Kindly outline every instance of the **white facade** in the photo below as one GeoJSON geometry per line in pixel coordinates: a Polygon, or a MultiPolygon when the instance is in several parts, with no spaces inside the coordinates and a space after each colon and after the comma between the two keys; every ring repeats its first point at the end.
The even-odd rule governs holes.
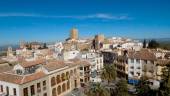
{"type": "Polygon", "coordinates": [[[135,78],[139,79],[142,75],[142,60],[138,59],[128,59],[128,78],[135,78]]]}
{"type": "Polygon", "coordinates": [[[0,96],[5,96],[7,92],[7,86],[10,94],[10,96],[22,96],[18,94],[22,93],[20,92],[20,88],[18,84],[9,83],[9,82],[0,81],[0,96]],[[16,90],[16,95],[14,94],[14,90],[16,90]],[[3,89],[3,93],[2,91],[3,89]]]}
{"type": "Polygon", "coordinates": [[[80,52],[76,50],[72,51],[67,51],[63,52],[63,56],[64,60],[67,60],[76,58],[79,54],[80,52]]]}
{"type": "Polygon", "coordinates": [[[82,58],[88,60],[90,62],[91,66],[91,75],[93,76],[90,77],[90,81],[97,82],[101,82],[101,79],[98,75],[98,74],[103,68],[103,56],[98,53],[93,52],[89,52],[89,53],[82,54],[82,58]]]}
{"type": "Polygon", "coordinates": [[[155,78],[156,74],[155,76],[156,72],[155,74],[156,70],[155,72],[156,69],[155,66],[154,61],[149,60],[135,59],[130,58],[132,59],[130,59],[129,57],[128,62],[128,78],[132,79],[132,78],[136,79],[140,79],[143,75],[145,75],[150,78],[155,78]]]}
{"type": "Polygon", "coordinates": [[[121,45],[121,48],[126,49],[132,49],[136,51],[139,51],[143,46],[143,44],[138,42],[127,42],[129,43],[125,43],[121,45]]]}
{"type": "MultiPolygon", "coordinates": [[[[0,80],[0,96],[7,96],[5,95],[12,96],[63,96],[70,92],[75,88],[79,88],[80,86],[80,84],[79,79],[80,81],[79,74],[79,66],[75,65],[73,66],[69,65],[71,66],[67,66],[51,71],[47,70],[46,68],[42,66],[38,68],[34,73],[42,71],[44,74],[45,72],[45,76],[42,77],[38,79],[33,80],[28,82],[24,82],[27,75],[28,76],[33,74],[31,74],[21,75],[13,73],[7,73],[10,74],[14,74],[10,76],[14,76],[16,75],[21,76],[17,79],[16,77],[15,80],[21,79],[19,78],[22,77],[23,79],[17,83],[13,83],[17,81],[8,80],[13,82],[8,82],[5,80],[0,80]],[[59,93],[58,89],[59,87],[61,91],[59,93]],[[65,76],[69,77],[66,80],[65,76]],[[59,77],[60,83],[58,80],[58,75],[59,77]],[[55,82],[55,84],[51,84],[54,82],[55,82]],[[63,81],[63,77],[65,78],[63,81]],[[23,82],[25,83],[22,83],[23,82]],[[55,94],[57,95],[54,95],[55,94]]],[[[22,67],[23,66],[16,65],[13,70],[14,71],[15,71],[19,69],[25,69],[20,67],[22,67]]],[[[31,77],[30,77],[27,79],[31,78],[35,78],[31,76],[31,77]]],[[[0,78],[2,78],[1,76],[0,78]]]]}

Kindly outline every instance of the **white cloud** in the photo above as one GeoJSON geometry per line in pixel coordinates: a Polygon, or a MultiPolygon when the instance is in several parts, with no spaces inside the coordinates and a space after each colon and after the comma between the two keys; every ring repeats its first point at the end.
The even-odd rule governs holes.
{"type": "Polygon", "coordinates": [[[106,20],[104,19],[111,20],[127,20],[131,19],[129,16],[125,15],[114,15],[101,13],[97,14],[85,15],[72,15],[72,16],[70,15],[66,16],[68,15],[63,16],[49,15],[38,14],[34,14],[20,13],[0,13],[0,17],[29,17],[44,18],[65,18],[80,19],[101,19],[106,20]]]}

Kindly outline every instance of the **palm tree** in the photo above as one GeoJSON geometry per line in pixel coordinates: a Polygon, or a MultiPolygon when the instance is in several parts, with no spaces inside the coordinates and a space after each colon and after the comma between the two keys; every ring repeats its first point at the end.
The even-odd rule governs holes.
{"type": "Polygon", "coordinates": [[[113,64],[109,65],[105,65],[103,71],[101,75],[101,78],[108,81],[108,84],[112,81],[116,79],[116,72],[115,68],[113,64]]]}
{"type": "Polygon", "coordinates": [[[86,94],[88,96],[110,96],[109,90],[108,90],[105,88],[99,83],[95,83],[91,84],[90,88],[86,94]]]}
{"type": "Polygon", "coordinates": [[[117,96],[128,96],[128,92],[127,81],[123,79],[122,79],[115,85],[117,86],[116,88],[117,92],[116,90],[117,93],[117,96]]]}

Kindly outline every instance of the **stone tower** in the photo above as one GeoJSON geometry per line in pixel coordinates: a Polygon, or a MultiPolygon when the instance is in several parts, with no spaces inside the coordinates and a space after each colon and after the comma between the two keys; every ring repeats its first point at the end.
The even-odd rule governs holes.
{"type": "Polygon", "coordinates": [[[73,28],[70,33],[70,39],[73,40],[78,40],[78,30],[75,28],[73,28]]]}

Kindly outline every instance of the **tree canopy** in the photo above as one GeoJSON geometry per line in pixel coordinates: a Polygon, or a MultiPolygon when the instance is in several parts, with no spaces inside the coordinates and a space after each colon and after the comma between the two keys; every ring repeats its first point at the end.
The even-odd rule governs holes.
{"type": "Polygon", "coordinates": [[[112,81],[116,79],[116,72],[114,64],[110,64],[110,66],[108,63],[106,66],[105,64],[103,71],[101,75],[102,79],[109,81],[108,82],[108,84],[112,81]]]}
{"type": "Polygon", "coordinates": [[[151,39],[153,40],[149,41],[148,46],[148,48],[154,49],[159,47],[159,43],[155,40],[151,39]]]}

